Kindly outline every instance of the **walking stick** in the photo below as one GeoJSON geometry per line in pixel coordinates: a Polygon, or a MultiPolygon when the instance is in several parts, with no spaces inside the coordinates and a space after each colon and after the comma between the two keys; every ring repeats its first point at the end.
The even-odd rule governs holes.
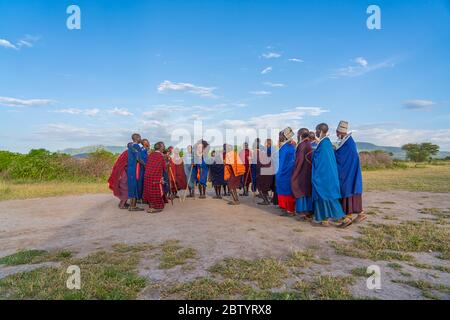
{"type": "MultiPolygon", "coordinates": [[[[178,189],[176,184],[176,180],[173,174],[173,172],[170,166],[170,163],[168,169],[169,169],[169,173],[172,178],[176,192],[177,193],[178,193],[178,189]]],[[[181,198],[179,198],[179,199],[181,203],[181,198]]],[[[170,183],[169,186],[170,188],[170,183]]]]}
{"type": "Polygon", "coordinates": [[[191,163],[191,167],[187,183],[187,189],[186,188],[185,190],[183,198],[183,202],[185,201],[187,194],[187,190],[189,187],[189,183],[191,178],[193,169],[193,165],[191,163]]]}

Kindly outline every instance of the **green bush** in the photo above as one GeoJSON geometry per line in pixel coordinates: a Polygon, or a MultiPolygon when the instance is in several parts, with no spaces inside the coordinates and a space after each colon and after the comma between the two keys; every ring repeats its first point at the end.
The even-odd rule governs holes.
{"type": "Polygon", "coordinates": [[[44,149],[31,150],[28,154],[20,154],[4,151],[0,151],[0,173],[2,177],[13,180],[36,181],[66,180],[70,181],[89,180],[105,180],[108,176],[117,157],[117,156],[105,150],[98,150],[88,155],[87,158],[77,159],[65,154],[50,152],[44,149]]]}

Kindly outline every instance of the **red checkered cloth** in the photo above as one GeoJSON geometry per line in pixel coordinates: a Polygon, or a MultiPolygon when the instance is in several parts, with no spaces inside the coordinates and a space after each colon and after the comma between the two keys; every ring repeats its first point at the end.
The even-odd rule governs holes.
{"type": "Polygon", "coordinates": [[[145,170],[144,181],[143,200],[149,203],[150,207],[156,209],[164,209],[165,198],[162,184],[163,172],[166,171],[166,163],[163,154],[160,152],[153,152],[149,154],[145,170]]]}

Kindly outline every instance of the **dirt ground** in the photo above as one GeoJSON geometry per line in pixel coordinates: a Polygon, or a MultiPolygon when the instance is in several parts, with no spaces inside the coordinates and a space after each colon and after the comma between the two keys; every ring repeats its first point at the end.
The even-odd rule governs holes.
{"type": "MultiPolygon", "coordinates": [[[[154,282],[184,282],[207,274],[206,268],[227,257],[253,258],[266,256],[282,257],[294,250],[313,249],[321,256],[331,260],[331,265],[313,265],[307,272],[335,275],[348,275],[351,269],[376,264],[382,269],[382,289],[373,291],[366,288],[366,280],[361,277],[351,289],[356,296],[386,299],[423,299],[419,290],[403,284],[393,283],[389,280],[402,278],[397,271],[387,267],[385,261],[377,262],[337,255],[328,242],[334,240],[339,241],[349,236],[357,237],[359,225],[353,225],[347,229],[327,228],[318,228],[291,218],[279,216],[280,211],[275,207],[257,206],[253,197],[244,198],[240,206],[228,206],[226,200],[203,199],[189,199],[182,203],[177,199],[173,206],[169,204],[164,212],[159,214],[150,214],[143,212],[130,212],[117,209],[117,200],[108,194],[72,196],[42,199],[18,200],[0,202],[0,257],[13,253],[20,249],[71,250],[82,256],[97,250],[110,248],[113,244],[158,243],[172,239],[180,240],[182,245],[196,249],[199,257],[192,270],[186,272],[178,268],[163,271],[141,262],[140,273],[154,282]]],[[[424,216],[417,211],[423,208],[450,208],[450,195],[446,193],[435,193],[392,191],[388,192],[369,192],[364,195],[365,208],[377,207],[381,214],[368,216],[368,222],[397,223],[404,220],[418,220],[424,216]],[[385,217],[392,217],[397,220],[390,220],[385,217]]],[[[450,286],[450,274],[434,270],[416,269],[406,265],[402,271],[412,273],[413,279],[423,279],[430,282],[450,286]]],[[[431,253],[414,254],[419,263],[449,265],[448,261],[439,260],[431,253]]],[[[30,267],[4,267],[0,268],[0,278],[30,267]]],[[[158,293],[151,290],[144,290],[141,294],[142,299],[159,299],[158,293]]]]}

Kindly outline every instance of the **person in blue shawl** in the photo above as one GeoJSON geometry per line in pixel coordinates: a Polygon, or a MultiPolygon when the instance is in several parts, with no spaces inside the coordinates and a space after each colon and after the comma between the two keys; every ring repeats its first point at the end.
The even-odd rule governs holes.
{"type": "Polygon", "coordinates": [[[142,139],[141,144],[142,142],[142,146],[140,151],[140,155],[141,159],[144,164],[139,163],[140,167],[140,178],[138,181],[138,201],[142,202],[143,191],[143,187],[145,168],[145,164],[147,163],[148,155],[148,151],[150,147],[150,142],[146,139],[142,139]]]}
{"type": "Polygon", "coordinates": [[[330,139],[327,135],[329,129],[327,124],[321,123],[316,128],[316,135],[320,140],[313,154],[312,169],[312,191],[314,214],[314,219],[313,224],[317,226],[329,226],[329,220],[340,221],[339,227],[347,227],[352,223],[352,219],[347,219],[339,201],[341,197],[338,173],[334,150],[330,139]]]}
{"type": "Polygon", "coordinates": [[[346,215],[351,219],[353,213],[358,215],[353,222],[357,223],[366,220],[366,215],[364,214],[362,202],[362,176],[359,156],[356,144],[350,133],[348,133],[348,121],[340,121],[336,132],[338,139],[335,152],[339,176],[341,197],[341,205],[346,215]]]}
{"type": "Polygon", "coordinates": [[[209,144],[205,140],[201,140],[195,145],[194,150],[195,150],[194,155],[194,170],[195,174],[196,182],[198,186],[200,195],[199,199],[206,199],[206,188],[208,177],[209,168],[210,160],[208,156],[209,144]]]}
{"type": "Polygon", "coordinates": [[[296,148],[292,141],[293,136],[295,135],[291,128],[289,127],[280,132],[279,138],[280,146],[278,153],[278,158],[276,162],[276,189],[278,197],[278,206],[286,211],[282,215],[289,216],[295,216],[295,199],[292,192],[291,185],[291,179],[295,161],[295,154],[296,148]]]}
{"type": "Polygon", "coordinates": [[[137,207],[137,200],[139,197],[139,189],[138,187],[141,176],[140,171],[141,165],[145,165],[141,158],[141,136],[136,133],[132,135],[132,142],[129,143],[127,147],[128,151],[127,180],[128,178],[128,196],[130,200],[129,211],[143,211],[144,209],[137,207]]]}

